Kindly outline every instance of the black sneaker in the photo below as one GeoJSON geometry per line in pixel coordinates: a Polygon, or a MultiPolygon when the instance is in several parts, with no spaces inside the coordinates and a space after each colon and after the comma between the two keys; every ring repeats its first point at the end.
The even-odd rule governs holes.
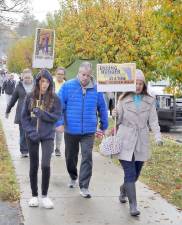
{"type": "Polygon", "coordinates": [[[60,157],[61,155],[61,154],[60,150],[56,149],[55,150],[55,155],[60,157]]]}
{"type": "Polygon", "coordinates": [[[28,153],[22,153],[21,156],[23,158],[27,158],[28,157],[28,153]]]}

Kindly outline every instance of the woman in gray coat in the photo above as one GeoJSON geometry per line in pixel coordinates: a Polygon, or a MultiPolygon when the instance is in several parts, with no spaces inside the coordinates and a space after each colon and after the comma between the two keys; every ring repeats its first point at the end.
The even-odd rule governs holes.
{"type": "Polygon", "coordinates": [[[149,125],[155,136],[156,143],[159,145],[162,145],[160,129],[158,122],[158,118],[155,106],[155,99],[147,93],[147,87],[145,82],[145,78],[142,71],[137,69],[136,72],[136,93],[126,93],[119,98],[116,110],[113,110],[113,116],[117,116],[117,120],[118,128],[117,134],[120,138],[120,146],[121,150],[119,155],[119,159],[124,171],[124,182],[120,189],[120,194],[119,198],[121,203],[126,203],[126,196],[128,197],[130,208],[130,212],[131,216],[137,216],[141,213],[137,208],[136,193],[135,184],[140,174],[144,162],[150,158],[150,152],[149,145],[150,147],[149,136],[149,125]]]}

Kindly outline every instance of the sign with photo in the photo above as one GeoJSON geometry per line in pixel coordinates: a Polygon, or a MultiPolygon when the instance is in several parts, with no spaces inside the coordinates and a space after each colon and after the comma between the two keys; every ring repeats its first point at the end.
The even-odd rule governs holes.
{"type": "Polygon", "coordinates": [[[49,68],[47,69],[53,68],[54,54],[55,36],[55,31],[50,29],[38,28],[37,27],[36,32],[34,46],[33,63],[32,67],[35,68],[49,68]]]}
{"type": "Polygon", "coordinates": [[[136,81],[135,77],[136,69],[136,64],[134,63],[130,63],[118,64],[110,63],[108,64],[97,64],[97,90],[100,92],[121,92],[136,91],[136,81]]]}

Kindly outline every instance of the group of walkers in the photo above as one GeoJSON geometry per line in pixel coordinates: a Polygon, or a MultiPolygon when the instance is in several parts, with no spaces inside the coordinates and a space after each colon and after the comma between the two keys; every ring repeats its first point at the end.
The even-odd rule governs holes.
{"type": "MultiPolygon", "coordinates": [[[[33,80],[31,69],[24,69],[22,79],[16,87],[11,99],[7,106],[6,113],[7,119],[13,105],[18,101],[15,122],[19,124],[20,136],[20,151],[23,157],[29,154],[30,160],[30,182],[32,193],[32,197],[29,202],[30,207],[39,207],[38,188],[39,144],[41,144],[42,152],[42,159],[41,163],[42,175],[41,196],[42,194],[42,206],[49,209],[55,207],[52,201],[48,196],[48,192],[50,176],[50,163],[52,154],[54,151],[57,156],[61,155],[60,147],[64,132],[66,166],[70,179],[67,187],[72,188],[79,186],[80,190],[80,195],[85,198],[91,198],[91,194],[89,190],[89,186],[92,173],[92,169],[93,161],[92,156],[95,134],[97,130],[104,134],[108,127],[108,109],[103,93],[97,91],[97,85],[92,75],[92,65],[88,62],[83,62],[79,68],[77,76],[73,79],[66,81],[64,68],[58,68],[56,71],[55,82],[49,71],[45,69],[41,70],[33,80]],[[77,168],[79,149],[81,150],[81,161],[79,174],[77,168]],[[54,139],[56,147],[54,148],[54,139]]],[[[124,171],[124,181],[120,188],[119,201],[124,204],[128,198],[130,209],[130,214],[137,217],[140,213],[137,207],[136,192],[135,184],[139,177],[144,161],[148,160],[150,156],[149,145],[149,125],[155,135],[156,143],[162,146],[162,142],[155,105],[155,100],[147,92],[147,88],[143,71],[136,69],[136,93],[131,92],[125,93],[119,97],[117,106],[112,112],[112,116],[117,118],[117,126],[120,137],[120,143],[122,147],[118,157],[124,171]]]]}

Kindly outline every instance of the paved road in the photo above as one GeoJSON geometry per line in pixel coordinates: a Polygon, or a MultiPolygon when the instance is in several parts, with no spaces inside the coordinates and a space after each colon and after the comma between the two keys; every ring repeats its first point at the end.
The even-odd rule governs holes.
{"type": "Polygon", "coordinates": [[[29,208],[27,203],[30,197],[29,176],[28,178],[29,164],[29,159],[21,159],[20,157],[18,143],[18,130],[17,126],[13,124],[14,116],[12,112],[8,121],[4,119],[5,104],[4,97],[0,97],[0,117],[3,121],[3,125],[9,150],[11,154],[20,186],[21,190],[21,201],[20,201],[24,218],[24,224],[27,225],[80,225],[130,225],[182,225],[182,213],[178,211],[175,207],[167,202],[167,201],[151,190],[145,185],[139,182],[137,183],[138,201],[139,207],[141,211],[141,216],[138,218],[131,218],[128,212],[128,204],[121,205],[118,200],[119,187],[123,178],[122,169],[112,164],[110,160],[101,156],[97,153],[94,153],[93,158],[94,161],[93,176],[90,187],[93,197],[90,199],[83,199],[79,194],[78,188],[74,189],[70,189],[67,187],[68,177],[65,166],[65,162],[64,158],[56,158],[54,155],[52,162],[52,174],[49,193],[50,197],[54,200],[55,208],[52,210],[46,210],[40,207],[38,208],[29,208]]]}

